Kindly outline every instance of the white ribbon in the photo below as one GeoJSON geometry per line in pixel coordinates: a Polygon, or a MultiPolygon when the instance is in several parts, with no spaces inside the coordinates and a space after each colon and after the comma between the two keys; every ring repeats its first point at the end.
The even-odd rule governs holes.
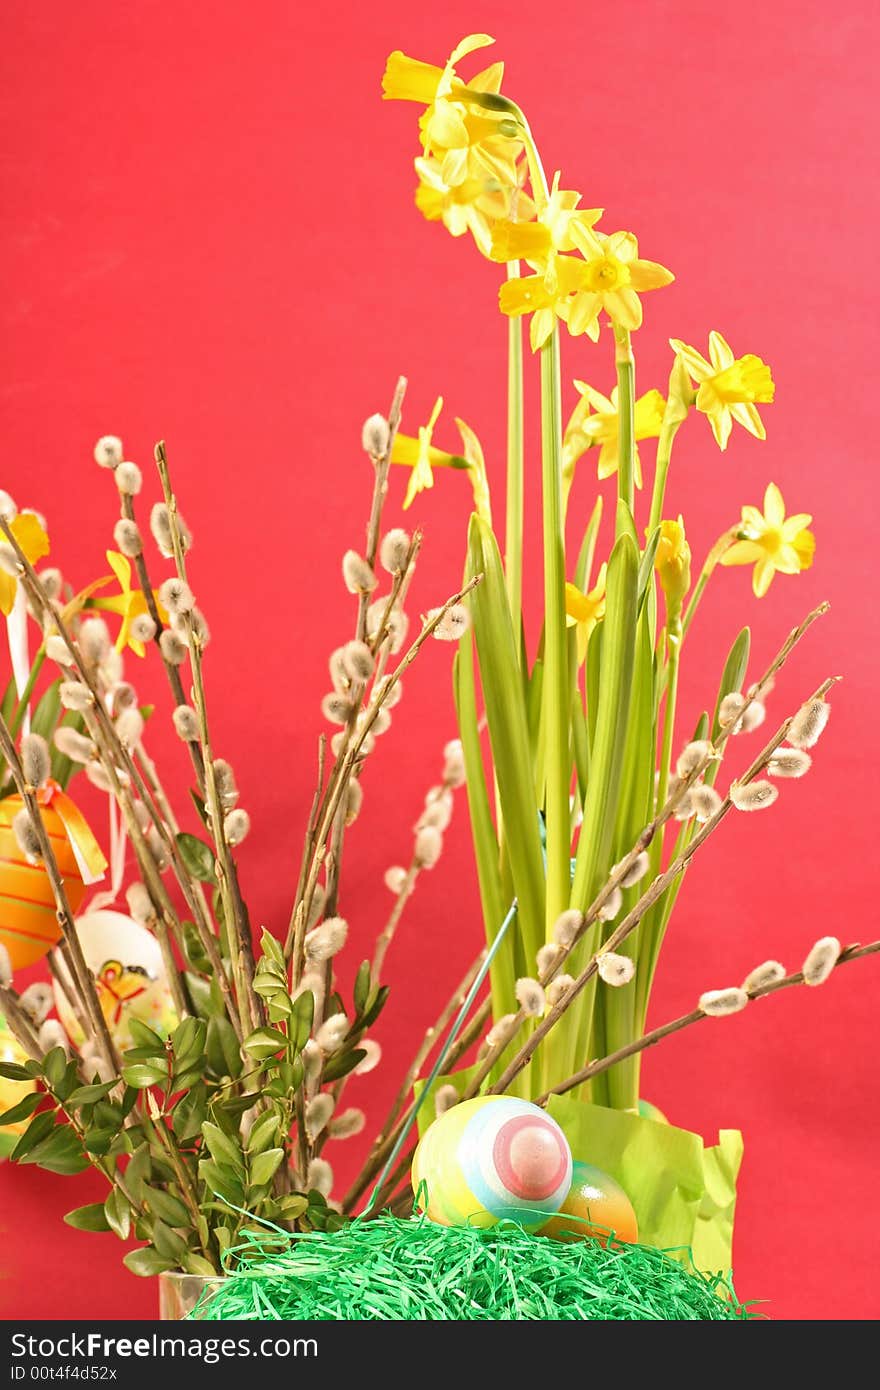
{"type": "MultiPolygon", "coordinates": [[[[12,610],[6,619],[8,642],[15,685],[20,700],[30,676],[30,665],[27,620],[27,605],[26,598],[22,585],[18,583],[12,610]]],[[[28,733],[30,726],[30,712],[26,709],[21,727],[22,733],[28,733]]]]}

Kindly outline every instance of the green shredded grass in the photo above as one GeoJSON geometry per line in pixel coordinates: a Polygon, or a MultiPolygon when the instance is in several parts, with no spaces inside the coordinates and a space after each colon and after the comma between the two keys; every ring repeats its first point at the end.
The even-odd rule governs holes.
{"type": "Polygon", "coordinates": [[[251,1233],[232,1254],[234,1270],[189,1316],[207,1320],[705,1320],[745,1319],[754,1315],[737,1298],[729,1279],[693,1272],[660,1251],[635,1244],[605,1248],[596,1240],[566,1243],[529,1234],[514,1223],[502,1223],[486,1231],[464,1227],[446,1228],[419,1216],[403,1221],[386,1214],[369,1220],[356,1220],[335,1233],[251,1233]]]}

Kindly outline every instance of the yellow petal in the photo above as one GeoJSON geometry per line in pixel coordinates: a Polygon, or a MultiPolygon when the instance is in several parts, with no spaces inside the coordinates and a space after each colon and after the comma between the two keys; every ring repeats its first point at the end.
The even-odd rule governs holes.
{"type": "Polygon", "coordinates": [[[131,565],[127,557],[117,552],[106,550],[106,558],[118,581],[124,593],[130,592],[131,565]]]}
{"type": "Polygon", "coordinates": [[[583,622],[593,615],[593,605],[589,598],[573,583],[567,582],[565,586],[565,607],[568,618],[575,622],[583,622]]]}
{"type": "Polygon", "coordinates": [[[616,290],[606,292],[601,295],[603,305],[611,320],[630,331],[636,331],[642,324],[642,307],[637,295],[628,287],[624,286],[616,290]]]}
{"type": "Polygon", "coordinates": [[[752,564],[763,561],[766,555],[764,548],[756,542],[751,540],[741,540],[733,543],[722,555],[721,564],[726,567],[747,564],[752,564]]]}
{"type": "Polygon", "coordinates": [[[634,409],[635,431],[636,440],[658,437],[662,426],[666,403],[664,397],[658,390],[654,389],[646,393],[636,401],[634,409]]]}
{"type": "Polygon", "coordinates": [[[762,534],[765,528],[764,516],[758,508],[752,505],[744,505],[742,509],[742,517],[743,525],[756,536],[762,534]]]}
{"type": "Polygon", "coordinates": [[[733,364],[735,360],[735,355],[727,342],[719,332],[712,330],[709,335],[709,346],[711,363],[716,371],[724,370],[733,364]]]}
{"type": "Polygon", "coordinates": [[[793,542],[796,538],[799,532],[807,528],[812,520],[812,515],[805,513],[791,514],[785,521],[782,528],[783,538],[786,542],[793,542]]]}
{"type": "Polygon", "coordinates": [[[476,33],[467,36],[455,47],[449,58],[447,66],[453,66],[470,53],[477,50],[494,44],[495,40],[491,36],[481,33],[476,33]]]}
{"type": "Polygon", "coordinates": [[[764,500],[764,515],[767,522],[773,527],[781,527],[785,519],[785,511],[784,500],[780,490],[776,484],[772,482],[767,485],[764,500]]]}
{"type": "Polygon", "coordinates": [[[10,522],[10,529],[29,562],[33,564],[50,553],[49,539],[40,520],[32,511],[22,511],[10,522]]]}
{"type": "Polygon", "coordinates": [[[616,433],[613,440],[603,442],[598,459],[598,480],[603,480],[617,472],[619,460],[618,440],[616,433]]]}
{"type": "Polygon", "coordinates": [[[476,92],[497,94],[500,90],[503,81],[504,63],[499,61],[494,63],[471,78],[466,85],[471,90],[476,92]]]}
{"type": "Polygon", "coordinates": [[[670,338],[669,343],[676,355],[680,357],[684,363],[688,372],[696,382],[701,382],[714,373],[710,363],[694,348],[675,338],[670,338]]]}
{"type": "Polygon", "coordinates": [[[753,574],[753,591],[758,598],[762,597],[767,593],[776,571],[772,560],[766,558],[756,564],[753,574]]]}
{"type": "Polygon", "coordinates": [[[552,241],[549,229],[541,222],[515,222],[505,219],[495,224],[492,234],[491,259],[500,262],[507,262],[519,259],[534,261],[543,260],[552,250],[552,241]]]}
{"type": "MultiPolygon", "coordinates": [[[[719,403],[709,411],[706,411],[714,436],[719,447],[723,452],[726,448],[732,429],[733,423],[729,408],[719,403]]],[[[700,409],[699,398],[698,392],[697,408],[700,409]]]]}
{"type": "Polygon", "coordinates": [[[813,562],[816,546],[816,539],[814,533],[808,529],[803,529],[791,543],[798,556],[801,570],[809,569],[813,562]]]}
{"type": "Polygon", "coordinates": [[[552,333],[554,325],[554,314],[551,308],[545,307],[537,310],[532,316],[530,324],[530,344],[533,352],[538,351],[549,339],[552,333]]]}
{"type": "Polygon", "coordinates": [[[16,579],[0,569],[0,611],[5,617],[11,613],[14,605],[17,585],[16,579]]]}
{"type": "Polygon", "coordinates": [[[383,98],[413,101],[428,105],[434,100],[443,71],[440,67],[410,58],[398,49],[389,55],[382,81],[383,98]]]}
{"type": "Polygon", "coordinates": [[[732,419],[745,428],[754,436],[762,440],[766,438],[766,431],[760,416],[755,406],[748,402],[731,402],[729,406],[732,419]]]}
{"type": "Polygon", "coordinates": [[[629,264],[630,282],[633,289],[639,292],[643,292],[662,287],[674,281],[675,277],[666,267],[652,261],[638,259],[629,264]]]}

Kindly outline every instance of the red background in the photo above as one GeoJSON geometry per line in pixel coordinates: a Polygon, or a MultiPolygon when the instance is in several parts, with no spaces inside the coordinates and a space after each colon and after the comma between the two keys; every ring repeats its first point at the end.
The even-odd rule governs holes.
{"type": "MultiPolygon", "coordinates": [[[[677,271],[676,285],[650,298],[637,346],[640,388],[665,385],[669,334],[700,344],[711,327],[772,363],[778,386],[764,446],[738,432],[722,457],[702,420],[688,422],[672,470],[670,509],[685,507],[696,556],[776,479],[791,509],[815,513],[816,568],[798,580],[781,577],[759,605],[743,569],[718,575],[693,634],[683,699],[683,731],[715,688],[725,648],[743,620],[755,624],[755,674],[791,625],[824,596],[834,607],[780,681],[770,714],[780,718],[828,673],[845,673],[813,774],[787,787],[767,820],[735,819],[697,861],[677,911],[651,1016],[658,1022],[690,1006],[701,988],[734,982],[769,954],[796,967],[816,936],[872,937],[874,732],[865,710],[876,706],[873,489],[874,182],[864,164],[877,92],[871,55],[876,7],[857,0],[829,9],[815,0],[712,6],[696,0],[636,0],[604,9],[566,0],[541,9],[452,1],[439,21],[398,0],[374,6],[57,4],[4,6],[2,112],[6,141],[2,254],[4,453],[0,485],[49,516],[55,560],[78,585],[100,572],[115,512],[113,483],[89,461],[98,434],[120,432],[128,456],[147,464],[154,439],[164,436],[195,537],[194,578],[215,635],[208,663],[216,744],[234,761],[255,828],[241,855],[254,918],[280,932],[286,922],[313,767],[327,652],[350,633],[351,605],[338,577],[340,551],[361,542],[370,479],[358,445],[361,419],[388,404],[397,372],[408,374],[407,424],[414,430],[441,391],[448,405],[436,439],[453,447],[452,414],[462,414],[482,436],[496,481],[503,463],[504,329],[494,310],[496,269],[419,218],[412,205],[415,110],[378,100],[383,58],[394,46],[439,61],[465,31],[487,28],[508,64],[506,86],[529,112],[547,163],[619,225],[637,229],[645,253],[677,271]]],[[[671,1040],[645,1061],[645,1092],[678,1122],[706,1133],[737,1124],[747,1136],[735,1252],[738,1289],[780,1318],[863,1317],[876,1313],[877,963],[846,969],[820,992],[798,991],[671,1040]]],[[[60,1224],[62,1212],[97,1195],[97,1185],[0,1166],[0,1289],[7,1316],[151,1316],[156,1288],[127,1274],[115,1238],[81,1235],[60,1224]]],[[[410,680],[392,732],[365,778],[367,812],[349,841],[343,902],[360,959],[389,906],[381,871],[409,854],[410,828],[453,728],[447,649],[432,645],[410,680]]],[[[443,861],[421,887],[388,963],[392,1000],[378,1030],[387,1062],[351,1090],[378,1119],[412,1046],[473,954],[481,932],[464,805],[460,803],[443,861]]],[[[413,607],[437,602],[456,585],[469,498],[462,478],[444,476],[411,514],[427,531],[413,607]]],[[[565,372],[609,389],[611,356],[582,340],[566,349],[565,372]]],[[[585,460],[571,512],[581,525],[595,488],[585,460]]],[[[536,415],[528,424],[534,527],[536,415]]],[[[145,695],[162,695],[157,673],[137,671],[145,695]]],[[[178,744],[156,723],[184,786],[178,744]]]]}

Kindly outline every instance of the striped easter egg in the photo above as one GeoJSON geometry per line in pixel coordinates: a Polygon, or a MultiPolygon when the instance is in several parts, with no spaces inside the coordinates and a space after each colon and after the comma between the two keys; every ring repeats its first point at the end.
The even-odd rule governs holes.
{"type": "MultiPolygon", "coordinates": [[[[29,863],[22,852],[12,828],[12,822],[23,806],[22,798],[16,794],[0,800],[0,942],[7,948],[14,971],[27,966],[43,957],[62,935],[51,885],[43,865],[29,863]]],[[[41,807],[43,821],[55,855],[72,912],[76,912],[87,893],[66,828],[58,812],[50,803],[41,807]]]]}

